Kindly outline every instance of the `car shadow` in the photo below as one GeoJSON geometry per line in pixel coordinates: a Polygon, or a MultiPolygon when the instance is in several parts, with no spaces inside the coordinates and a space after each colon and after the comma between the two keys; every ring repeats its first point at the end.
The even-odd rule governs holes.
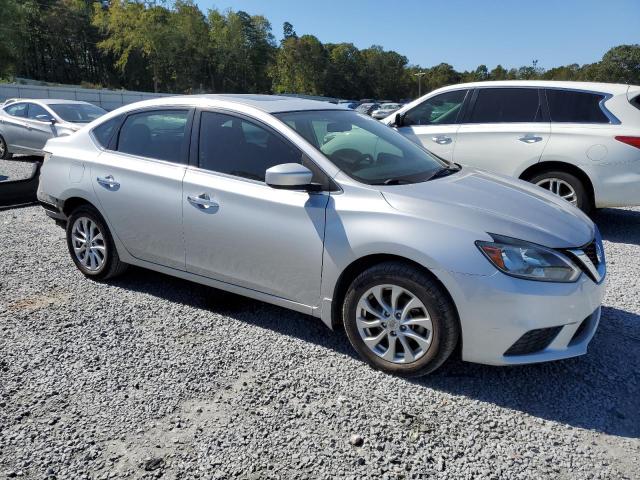
{"type": "MultiPolygon", "coordinates": [[[[415,379],[399,380],[426,389],[434,389],[451,394],[486,402],[548,420],[618,436],[640,438],[640,424],[637,420],[637,408],[640,395],[640,315],[610,307],[604,307],[600,327],[590,345],[588,355],[563,361],[514,367],[496,367],[467,363],[453,357],[432,375],[415,379]]],[[[331,349],[346,356],[357,357],[343,332],[330,330],[318,319],[254,300],[160,274],[149,275],[149,271],[133,268],[125,275],[111,283],[119,287],[142,292],[167,300],[206,310],[282,334],[331,349]]],[[[369,368],[363,363],[361,368],[369,368]]]]}
{"type": "Polygon", "coordinates": [[[598,226],[604,239],[612,242],[629,244],[640,245],[640,210],[635,210],[619,208],[611,208],[599,210],[593,215],[593,220],[598,226]]]}

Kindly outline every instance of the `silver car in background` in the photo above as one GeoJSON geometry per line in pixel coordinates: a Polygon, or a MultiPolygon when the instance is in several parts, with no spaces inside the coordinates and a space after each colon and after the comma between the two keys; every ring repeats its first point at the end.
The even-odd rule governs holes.
{"type": "Polygon", "coordinates": [[[121,274],[130,264],[251,297],[320,318],[330,328],[343,328],[356,351],[375,368],[405,376],[424,375],[438,368],[460,344],[463,360],[496,365],[510,365],[562,359],[584,354],[599,322],[605,280],[605,259],[599,231],[588,217],[564,200],[528,183],[444,162],[379,121],[336,105],[286,97],[249,95],[215,95],[162,98],[124,106],[71,136],[48,141],[37,195],[47,214],[65,227],[70,258],[85,276],[99,281],[121,274]]]}
{"type": "Polygon", "coordinates": [[[391,115],[401,108],[403,106],[398,103],[385,103],[381,104],[379,108],[375,110],[371,113],[372,118],[379,120],[383,119],[391,115]]]}
{"type": "Polygon", "coordinates": [[[14,154],[37,155],[43,155],[43,147],[49,138],[68,135],[78,130],[84,125],[93,121],[107,112],[101,108],[86,102],[57,99],[12,99],[4,103],[0,111],[0,158],[8,159],[14,154]]]}

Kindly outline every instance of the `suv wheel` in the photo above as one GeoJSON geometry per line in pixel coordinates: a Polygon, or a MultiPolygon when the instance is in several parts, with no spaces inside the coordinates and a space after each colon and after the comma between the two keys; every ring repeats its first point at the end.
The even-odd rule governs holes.
{"type": "Polygon", "coordinates": [[[588,213],[591,208],[591,203],[583,184],[578,178],[571,174],[560,171],[549,171],[537,175],[531,178],[530,182],[555,194],[568,201],[582,210],[588,213]]]}
{"type": "Polygon", "coordinates": [[[87,205],[76,208],[68,219],[66,230],[67,243],[70,255],[77,267],[85,276],[95,279],[106,279],[114,277],[124,272],[128,265],[120,261],[111,235],[104,221],[98,211],[92,207],[87,205]]]}
{"type": "Polygon", "coordinates": [[[8,146],[6,142],[2,136],[0,136],[0,159],[7,159],[7,160],[12,158],[12,154],[8,152],[8,146]]]}
{"type": "Polygon", "coordinates": [[[370,268],[357,277],[350,286],[343,305],[343,319],[347,335],[352,345],[364,360],[377,369],[404,376],[418,376],[427,374],[437,369],[454,351],[459,335],[459,326],[454,306],[440,285],[424,272],[413,266],[398,262],[386,262],[370,268]]]}

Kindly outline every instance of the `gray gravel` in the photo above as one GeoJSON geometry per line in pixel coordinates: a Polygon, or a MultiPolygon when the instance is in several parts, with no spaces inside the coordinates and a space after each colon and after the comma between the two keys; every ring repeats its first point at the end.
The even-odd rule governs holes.
{"type": "Polygon", "coordinates": [[[24,159],[17,157],[12,160],[4,160],[0,159],[0,182],[21,180],[30,178],[33,174],[33,171],[35,166],[35,162],[32,157],[25,157],[24,159]]]}
{"type": "Polygon", "coordinates": [[[609,258],[609,286],[601,326],[586,357],[548,364],[510,368],[486,367],[452,360],[432,377],[409,381],[373,371],[355,357],[343,334],[330,332],[317,319],[135,268],[122,278],[103,285],[84,279],[68,258],[62,230],[46,219],[39,207],[0,212],[0,478],[234,478],[637,478],[640,471],[640,209],[605,210],[598,215],[609,258]]]}

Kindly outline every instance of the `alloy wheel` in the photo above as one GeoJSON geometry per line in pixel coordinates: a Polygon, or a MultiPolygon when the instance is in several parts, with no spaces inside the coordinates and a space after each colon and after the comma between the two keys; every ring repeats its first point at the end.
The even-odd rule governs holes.
{"type": "Polygon", "coordinates": [[[6,146],[5,142],[1,137],[0,140],[0,158],[3,158],[6,152],[6,146]]]}
{"type": "Polygon", "coordinates": [[[574,205],[577,205],[578,197],[574,188],[566,181],[558,178],[545,178],[538,181],[536,185],[549,191],[554,194],[559,196],[574,205]]]}
{"type": "Polygon", "coordinates": [[[374,353],[381,358],[392,363],[405,364],[415,362],[427,352],[432,342],[433,332],[432,322],[428,310],[420,299],[414,294],[405,288],[391,284],[375,286],[366,291],[360,298],[357,305],[356,320],[357,329],[365,345],[374,353]]]}
{"type": "Polygon", "coordinates": [[[78,217],[72,226],[71,238],[74,254],[81,265],[89,271],[94,272],[99,271],[104,265],[106,258],[106,244],[103,233],[95,222],[87,217],[78,217]]]}

